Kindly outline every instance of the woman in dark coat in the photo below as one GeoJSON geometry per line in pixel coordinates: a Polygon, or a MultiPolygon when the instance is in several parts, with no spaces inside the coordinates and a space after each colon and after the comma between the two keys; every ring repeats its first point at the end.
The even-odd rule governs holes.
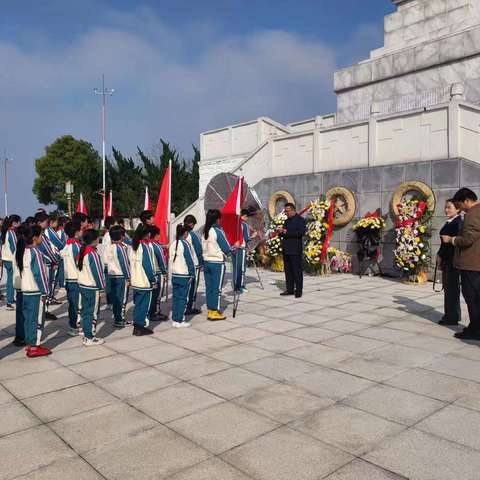
{"type": "MultiPolygon", "coordinates": [[[[460,275],[458,270],[453,266],[454,248],[453,244],[447,244],[442,241],[437,256],[437,261],[439,266],[442,270],[442,279],[444,290],[444,315],[438,324],[445,325],[456,325],[461,321],[460,298],[460,275]]],[[[452,199],[448,199],[445,204],[445,214],[448,219],[440,231],[440,236],[445,235],[454,237],[458,235],[462,221],[460,216],[460,212],[456,207],[452,199]]]]}

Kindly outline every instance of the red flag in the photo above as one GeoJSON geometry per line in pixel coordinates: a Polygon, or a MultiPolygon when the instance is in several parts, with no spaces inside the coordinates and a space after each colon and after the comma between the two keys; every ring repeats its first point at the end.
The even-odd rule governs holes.
{"type": "Polygon", "coordinates": [[[322,248],[320,263],[323,264],[327,255],[328,248],[332,234],[333,228],[333,217],[334,211],[335,201],[333,198],[330,203],[330,205],[328,213],[328,227],[327,232],[322,248]]]}
{"type": "Polygon", "coordinates": [[[76,211],[78,213],[82,213],[86,215],[88,215],[88,211],[85,203],[83,199],[83,195],[81,192],[80,195],[79,200],[77,204],[76,211]]]}
{"type": "Polygon", "coordinates": [[[241,205],[243,204],[244,198],[243,177],[240,177],[237,182],[232,192],[228,198],[222,210],[221,225],[230,244],[233,245],[236,241],[243,242],[243,232],[240,223],[241,205]]]}
{"type": "Polygon", "coordinates": [[[149,190],[147,185],[145,188],[144,211],[152,211],[152,206],[149,194],[149,190]]]}
{"type": "Polygon", "coordinates": [[[164,176],[160,190],[155,214],[154,219],[154,223],[160,230],[160,243],[163,245],[169,245],[169,231],[168,233],[170,219],[171,205],[171,160],[164,176]]]}
{"type": "Polygon", "coordinates": [[[110,190],[109,195],[107,199],[106,208],[104,218],[111,216],[113,216],[113,195],[112,190],[110,190]]]}

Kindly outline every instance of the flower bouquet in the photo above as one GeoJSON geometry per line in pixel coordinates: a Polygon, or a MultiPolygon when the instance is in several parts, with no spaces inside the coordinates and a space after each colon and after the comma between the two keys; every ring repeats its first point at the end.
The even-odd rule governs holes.
{"type": "Polygon", "coordinates": [[[283,271],[284,267],[283,265],[282,248],[282,240],[277,233],[277,229],[281,228],[284,226],[287,216],[283,211],[273,218],[266,233],[265,250],[265,254],[271,263],[272,269],[274,271],[283,271]]]}
{"type": "Polygon", "coordinates": [[[334,247],[329,247],[328,250],[329,268],[332,273],[351,273],[351,255],[334,247]]]}
{"type": "MultiPolygon", "coordinates": [[[[375,212],[367,212],[364,217],[357,221],[352,228],[356,234],[359,244],[359,248],[357,252],[357,256],[360,263],[366,259],[373,260],[377,260],[379,255],[379,247],[381,240],[381,233],[385,225],[385,219],[380,215],[379,210],[375,212]]],[[[359,269],[362,270],[362,264],[359,269]]]]}
{"type": "Polygon", "coordinates": [[[307,219],[306,242],[304,252],[305,260],[307,264],[313,271],[321,273],[326,273],[324,266],[322,266],[322,252],[325,240],[329,227],[328,219],[329,205],[325,198],[321,198],[311,202],[307,210],[307,219]]]}
{"type": "Polygon", "coordinates": [[[397,205],[399,213],[395,226],[396,230],[396,248],[394,252],[397,267],[401,269],[404,275],[408,277],[409,281],[416,283],[423,283],[427,281],[427,272],[430,260],[430,252],[429,239],[431,234],[429,225],[422,225],[431,215],[427,208],[426,202],[416,199],[409,199],[397,205]]]}

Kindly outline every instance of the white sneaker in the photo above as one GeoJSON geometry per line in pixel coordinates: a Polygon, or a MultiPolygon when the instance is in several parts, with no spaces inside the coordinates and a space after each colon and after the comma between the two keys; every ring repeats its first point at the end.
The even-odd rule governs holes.
{"type": "Polygon", "coordinates": [[[89,338],[84,337],[83,341],[83,345],[87,347],[90,346],[94,346],[101,345],[105,343],[105,340],[102,338],[97,337],[89,338]]]}
{"type": "Polygon", "coordinates": [[[191,326],[191,324],[189,322],[185,321],[180,323],[180,327],[178,328],[186,328],[191,326]]]}
{"type": "Polygon", "coordinates": [[[180,322],[172,321],[172,326],[175,328],[183,328],[190,327],[190,323],[188,322],[180,322]]]}

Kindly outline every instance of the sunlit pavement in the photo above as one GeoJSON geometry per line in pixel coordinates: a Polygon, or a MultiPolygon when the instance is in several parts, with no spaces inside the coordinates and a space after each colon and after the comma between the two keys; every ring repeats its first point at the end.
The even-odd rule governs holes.
{"type": "MultiPolygon", "coordinates": [[[[154,336],[133,338],[130,328],[114,332],[110,312],[103,311],[98,334],[107,340],[104,346],[83,348],[79,339],[67,336],[66,305],[57,309],[60,319],[46,324],[47,345],[54,349],[49,358],[26,359],[22,350],[11,346],[15,312],[0,311],[0,401],[2,412],[0,427],[0,479],[100,479],[239,480],[243,479],[274,480],[432,479],[479,480],[480,466],[480,346],[453,339],[454,330],[436,325],[441,316],[443,297],[428,286],[410,286],[388,279],[342,275],[306,278],[303,298],[279,297],[283,275],[261,271],[265,290],[261,290],[254,271],[249,272],[248,292],[242,296],[236,318],[232,318],[232,305],[227,308],[228,321],[208,322],[203,314],[193,318],[191,329],[173,329],[166,323],[154,324],[154,336]]],[[[225,303],[232,301],[227,286],[225,303]]]]}

